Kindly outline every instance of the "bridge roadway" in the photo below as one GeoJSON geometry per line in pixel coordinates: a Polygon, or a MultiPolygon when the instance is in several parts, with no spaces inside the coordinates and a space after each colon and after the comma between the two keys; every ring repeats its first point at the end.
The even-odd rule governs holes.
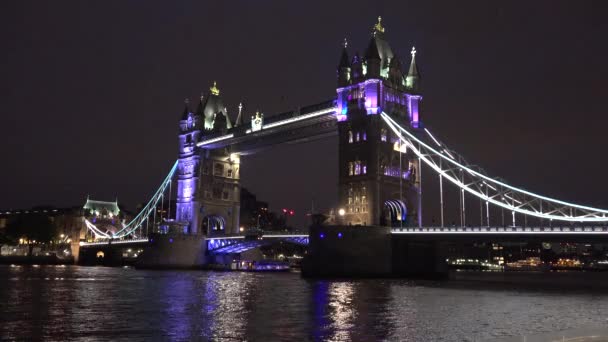
{"type": "MultiPolygon", "coordinates": [[[[391,229],[391,235],[402,236],[422,240],[434,240],[462,242],[471,241],[528,241],[533,242],[538,241],[547,242],[551,241],[586,242],[608,242],[608,226],[571,226],[549,227],[500,227],[426,227],[418,228],[408,227],[391,229]]],[[[265,232],[258,235],[230,235],[205,237],[208,251],[218,253],[237,253],[266,244],[281,240],[303,245],[308,244],[309,233],[295,233],[291,234],[285,233],[265,232]]],[[[131,240],[110,240],[91,242],[80,242],[80,247],[92,247],[114,245],[125,247],[146,245],[154,240],[150,239],[133,239],[131,240]]],[[[347,229],[356,229],[356,227],[350,227],[347,229]]]]}

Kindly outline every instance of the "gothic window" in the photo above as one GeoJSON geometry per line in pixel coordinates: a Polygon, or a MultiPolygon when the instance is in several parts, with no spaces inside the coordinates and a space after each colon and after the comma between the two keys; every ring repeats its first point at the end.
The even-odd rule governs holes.
{"type": "Polygon", "coordinates": [[[358,131],[356,134],[356,142],[359,142],[360,138],[360,134],[358,131]]]}
{"type": "Polygon", "coordinates": [[[352,131],[349,130],[348,135],[348,141],[349,143],[353,143],[353,135],[352,131]]]}
{"type": "Polygon", "coordinates": [[[362,135],[362,140],[365,141],[367,140],[367,135],[365,131],[364,131],[362,135]]]}
{"type": "Polygon", "coordinates": [[[361,162],[359,161],[355,161],[354,174],[356,175],[360,175],[361,173],[361,162]]]}
{"type": "Polygon", "coordinates": [[[361,202],[364,204],[368,203],[367,202],[366,196],[364,195],[362,195],[361,198],[361,202]]]}
{"type": "Polygon", "coordinates": [[[353,201],[353,198],[352,197],[348,197],[348,205],[351,205],[353,201]]]}
{"type": "Polygon", "coordinates": [[[360,198],[357,194],[355,197],[355,204],[358,204],[360,200],[360,198]]]}
{"type": "Polygon", "coordinates": [[[232,176],[233,171],[232,169],[228,169],[227,172],[227,177],[231,178],[232,176]]]}
{"type": "Polygon", "coordinates": [[[364,185],[361,189],[361,193],[364,194],[366,193],[366,188],[364,185]]]}
{"type": "Polygon", "coordinates": [[[359,207],[356,207],[355,209],[355,213],[356,211],[358,214],[359,210],[359,207]]]}
{"type": "Polygon", "coordinates": [[[363,162],[362,165],[362,174],[367,174],[367,166],[365,162],[363,162]]]}
{"type": "Polygon", "coordinates": [[[222,164],[218,163],[215,164],[214,165],[214,175],[216,175],[223,176],[224,168],[225,167],[222,164]]]}
{"type": "Polygon", "coordinates": [[[380,134],[381,141],[382,141],[386,142],[387,140],[387,130],[383,128],[382,130],[381,128],[381,136],[380,134]]]}
{"type": "Polygon", "coordinates": [[[354,164],[353,162],[349,162],[349,176],[352,176],[354,173],[354,164]]]}

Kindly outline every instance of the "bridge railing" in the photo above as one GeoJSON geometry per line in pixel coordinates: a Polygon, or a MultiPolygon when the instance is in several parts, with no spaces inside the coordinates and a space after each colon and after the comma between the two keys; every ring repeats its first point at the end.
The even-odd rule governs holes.
{"type": "Polygon", "coordinates": [[[608,233],[608,227],[604,226],[571,226],[549,227],[501,227],[424,227],[420,228],[416,227],[392,228],[390,232],[397,234],[405,234],[409,233],[413,234],[418,233],[438,233],[459,234],[457,233],[473,234],[477,233],[482,234],[486,233],[491,234],[500,234],[502,233],[511,234],[593,234],[608,233]]]}

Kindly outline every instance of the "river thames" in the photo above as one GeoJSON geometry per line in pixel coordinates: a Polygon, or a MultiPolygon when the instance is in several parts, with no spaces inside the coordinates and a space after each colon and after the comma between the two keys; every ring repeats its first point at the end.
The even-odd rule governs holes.
{"type": "Polygon", "coordinates": [[[539,337],[561,332],[592,333],[607,328],[608,308],[608,291],[578,289],[525,289],[511,285],[491,286],[467,281],[425,282],[395,279],[334,280],[304,280],[298,272],[278,273],[212,272],[200,271],[152,271],[122,268],[62,266],[0,266],[0,340],[91,341],[122,340],[281,341],[329,340],[334,341],[518,341],[553,340],[539,337]]]}

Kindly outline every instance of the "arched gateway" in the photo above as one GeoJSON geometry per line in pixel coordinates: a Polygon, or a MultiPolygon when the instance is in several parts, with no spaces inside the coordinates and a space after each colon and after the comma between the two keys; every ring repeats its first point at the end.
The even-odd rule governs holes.
{"type": "Polygon", "coordinates": [[[377,24],[373,26],[369,43],[362,56],[356,53],[351,58],[345,41],[337,70],[337,96],[327,101],[282,114],[266,117],[258,112],[246,123],[242,105],[238,105],[238,115],[232,120],[220,96],[220,91],[215,82],[207,95],[201,97],[195,111],[191,111],[187,101],[180,123],[177,206],[176,221],[181,222],[190,234],[238,233],[240,204],[240,154],[255,152],[270,145],[339,135],[339,201],[336,208],[342,215],[336,217],[336,223],[354,225],[385,225],[386,202],[392,214],[390,221],[404,221],[406,212],[411,214],[407,224],[415,225],[420,219],[419,200],[409,201],[404,199],[419,196],[418,160],[404,148],[379,115],[386,112],[397,121],[414,128],[421,126],[419,109],[422,97],[419,92],[420,77],[415,60],[416,50],[412,49],[410,65],[407,74],[386,39],[385,30],[379,18],[377,24]],[[216,229],[219,221],[223,229],[216,229]]]}

